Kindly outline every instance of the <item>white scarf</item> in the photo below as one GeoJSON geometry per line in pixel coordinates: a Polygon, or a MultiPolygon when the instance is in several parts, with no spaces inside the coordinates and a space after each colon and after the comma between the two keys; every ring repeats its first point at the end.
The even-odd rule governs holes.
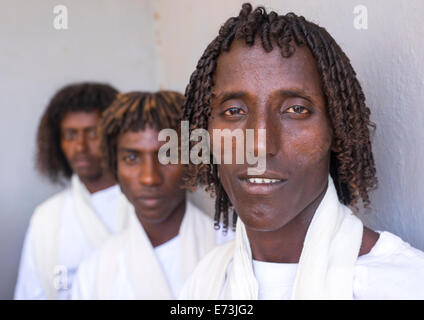
{"type": "MultiPolygon", "coordinates": [[[[58,247],[59,243],[60,217],[67,194],[66,189],[44,203],[36,209],[31,220],[35,236],[34,245],[35,259],[40,278],[44,288],[47,299],[55,299],[57,292],[56,284],[57,280],[56,267],[58,264],[58,247]]],[[[92,250],[100,246],[111,234],[95,212],[92,206],[89,192],[85,186],[80,180],[77,175],[73,175],[71,181],[72,197],[75,207],[75,213],[88,240],[92,250]]],[[[120,191],[118,199],[118,217],[119,225],[118,230],[122,230],[126,227],[128,218],[128,210],[129,202],[120,191]]]]}
{"type": "MultiPolygon", "coordinates": [[[[353,299],[353,288],[354,266],[358,256],[362,238],[363,226],[361,221],[353,215],[350,209],[339,202],[332,178],[329,175],[327,191],[314,215],[306,234],[292,293],[292,299],[353,299]]],[[[258,284],[253,271],[251,249],[244,225],[240,219],[237,223],[236,238],[232,245],[228,244],[219,253],[219,249],[215,249],[215,256],[210,255],[207,261],[201,263],[196,271],[186,294],[189,299],[238,299],[243,300],[258,299],[258,284]],[[210,283],[210,279],[218,279],[214,283],[210,283]],[[228,270],[227,278],[223,277],[228,270]],[[227,269],[232,261],[231,268],[227,269]]]]}
{"type": "MultiPolygon", "coordinates": [[[[111,233],[100,219],[98,215],[96,214],[92,205],[89,192],[85,186],[80,180],[77,175],[73,175],[71,181],[73,196],[77,216],[85,235],[89,241],[92,249],[98,248],[111,234],[111,233]]],[[[118,199],[118,230],[122,230],[127,225],[128,215],[128,210],[131,204],[121,192],[118,199]]]]}
{"type": "MultiPolygon", "coordinates": [[[[120,238],[120,239],[108,247],[101,253],[98,266],[102,266],[97,277],[96,299],[110,299],[113,294],[112,283],[116,272],[117,262],[117,256],[124,249],[125,261],[130,280],[133,285],[134,294],[136,299],[175,299],[152,245],[147,235],[139,221],[133,208],[130,214],[130,226],[120,238]]],[[[181,255],[181,279],[183,283],[192,272],[199,261],[203,256],[215,246],[216,242],[216,237],[213,225],[213,221],[204,213],[187,200],[185,213],[179,230],[181,255]]]]}

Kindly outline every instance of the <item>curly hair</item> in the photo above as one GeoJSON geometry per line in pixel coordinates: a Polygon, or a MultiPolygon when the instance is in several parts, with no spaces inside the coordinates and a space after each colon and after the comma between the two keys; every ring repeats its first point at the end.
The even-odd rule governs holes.
{"type": "Polygon", "coordinates": [[[178,92],[168,91],[159,91],[155,93],[143,92],[133,92],[122,94],[118,94],[111,106],[103,113],[100,125],[101,137],[101,147],[105,162],[105,164],[111,171],[117,180],[117,141],[119,134],[131,131],[135,132],[143,130],[147,127],[153,128],[159,131],[166,128],[179,130],[179,122],[182,116],[182,105],[184,100],[184,96],[178,92]]]}
{"type": "Polygon", "coordinates": [[[63,179],[68,180],[72,175],[72,170],[61,148],[61,122],[69,112],[90,112],[98,110],[100,114],[111,104],[118,92],[115,88],[107,84],[86,82],[68,85],[59,90],[51,99],[43,115],[38,127],[37,138],[36,167],[42,174],[46,176],[54,183],[59,182],[63,179]]]}
{"type": "MultiPolygon", "coordinates": [[[[376,172],[370,140],[370,129],[375,130],[375,124],[370,121],[370,111],[365,102],[365,96],[348,57],[325,29],[293,13],[279,15],[273,11],[268,13],[263,7],[252,8],[251,4],[245,2],[238,16],[229,18],[220,29],[217,37],[210,43],[201,57],[186,89],[183,110],[183,119],[190,121],[190,131],[199,128],[207,129],[208,121],[211,111],[210,103],[212,95],[213,75],[221,52],[229,52],[233,40],[244,41],[247,46],[251,47],[259,40],[265,52],[269,52],[278,47],[283,59],[293,55],[297,46],[306,46],[311,52],[316,62],[322,84],[329,119],[333,129],[334,141],[330,163],[330,173],[334,181],[340,201],[357,209],[357,203],[361,198],[365,208],[370,205],[369,192],[377,187],[376,172]]],[[[190,175],[186,181],[187,186],[192,189],[199,185],[206,185],[209,192],[216,195],[215,212],[215,227],[218,229],[222,214],[224,231],[228,226],[228,215],[232,205],[218,178],[217,165],[206,164],[196,165],[190,164],[189,171],[190,175]]],[[[233,208],[233,227],[234,229],[237,216],[233,208]]]]}

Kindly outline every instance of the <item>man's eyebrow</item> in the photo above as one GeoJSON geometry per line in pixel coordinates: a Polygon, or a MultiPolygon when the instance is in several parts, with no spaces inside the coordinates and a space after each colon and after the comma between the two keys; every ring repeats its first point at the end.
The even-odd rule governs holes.
{"type": "Polygon", "coordinates": [[[96,126],[90,126],[86,127],[83,129],[85,131],[94,130],[92,129],[97,130],[98,127],[96,126]]]}
{"type": "Polygon", "coordinates": [[[118,150],[118,152],[136,153],[141,153],[137,150],[132,148],[124,147],[119,147],[118,150]]]}
{"type": "Polygon", "coordinates": [[[305,91],[301,89],[284,89],[278,91],[279,95],[286,97],[299,97],[309,101],[311,103],[313,103],[313,98],[305,91]]]}
{"type": "Polygon", "coordinates": [[[66,127],[66,126],[61,128],[62,132],[63,130],[70,131],[77,131],[81,130],[83,131],[87,131],[95,129],[97,130],[98,127],[96,126],[89,126],[80,128],[70,127],[66,127]]]}
{"type": "Polygon", "coordinates": [[[228,100],[233,99],[237,99],[245,96],[247,94],[243,91],[229,91],[225,92],[222,92],[217,95],[213,93],[212,96],[213,99],[217,99],[215,100],[219,103],[222,103],[228,100]]]}
{"type": "MultiPolygon", "coordinates": [[[[222,92],[218,94],[212,94],[212,98],[215,99],[218,103],[222,103],[228,100],[241,98],[247,95],[246,92],[242,91],[228,91],[226,92],[222,92]]],[[[307,100],[313,104],[313,100],[312,96],[302,89],[280,89],[282,90],[278,90],[278,94],[285,97],[299,97],[307,100]]]]}

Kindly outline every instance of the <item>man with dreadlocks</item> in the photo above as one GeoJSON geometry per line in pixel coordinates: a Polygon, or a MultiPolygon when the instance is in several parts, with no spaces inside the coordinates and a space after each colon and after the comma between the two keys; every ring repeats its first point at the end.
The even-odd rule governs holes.
{"type": "Polygon", "coordinates": [[[74,275],[80,261],[106,240],[109,235],[121,230],[126,224],[128,202],[119,189],[112,174],[101,165],[100,139],[97,132],[97,127],[101,114],[114,100],[117,90],[109,85],[100,83],[79,83],[66,86],[56,93],[50,102],[40,122],[37,139],[37,169],[53,182],[64,182],[70,180],[70,186],[63,191],[53,196],[38,206],[31,219],[24,244],[15,295],[15,299],[68,299],[74,275]]]}
{"type": "MultiPolygon", "coordinates": [[[[184,109],[184,120],[189,120],[191,130],[198,129],[266,129],[266,169],[263,174],[249,175],[247,164],[215,164],[198,166],[192,165],[191,185],[203,184],[212,185],[216,194],[216,219],[226,218],[231,210],[237,219],[235,240],[216,248],[202,260],[185,286],[180,299],[375,299],[424,298],[424,254],[389,232],[375,232],[365,227],[350,209],[357,210],[360,198],[365,206],[369,205],[369,192],[376,187],[375,169],[370,140],[369,127],[373,127],[363,92],[348,58],[326,30],[292,13],[280,16],[261,7],[252,10],[251,4],[243,4],[239,16],[228,19],[201,58],[187,88],[184,109]]],[[[265,145],[257,143],[256,152],[265,145]]]]}
{"type": "Polygon", "coordinates": [[[218,238],[214,229],[212,219],[186,200],[186,191],[182,188],[185,166],[181,164],[161,164],[158,153],[164,142],[159,141],[159,131],[163,129],[171,129],[178,131],[183,100],[183,95],[170,91],[160,91],[156,93],[135,92],[120,94],[104,115],[101,123],[102,137],[102,147],[109,166],[114,173],[121,189],[133,206],[129,220],[129,228],[120,234],[113,237],[101,248],[80,265],[72,294],[72,299],[173,299],[177,297],[184,282],[191,273],[199,260],[215,245],[218,238]]]}

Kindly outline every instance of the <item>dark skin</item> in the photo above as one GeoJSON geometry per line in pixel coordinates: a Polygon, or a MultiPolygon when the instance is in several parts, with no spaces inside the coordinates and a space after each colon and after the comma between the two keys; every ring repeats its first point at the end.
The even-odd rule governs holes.
{"type": "Polygon", "coordinates": [[[117,173],[120,186],[122,191],[133,205],[139,220],[147,234],[154,248],[155,247],[177,236],[185,211],[186,195],[185,190],[181,188],[183,182],[184,166],[180,164],[162,165],[158,159],[158,151],[165,142],[158,141],[158,131],[149,127],[144,130],[134,132],[130,131],[119,135],[117,142],[117,173]]]}
{"type": "MultiPolygon", "coordinates": [[[[240,218],[245,224],[254,259],[261,261],[285,263],[298,263],[309,224],[327,189],[332,143],[332,128],[327,114],[325,100],[314,58],[306,47],[297,47],[294,55],[287,59],[282,58],[278,49],[267,54],[259,43],[250,48],[238,40],[232,44],[231,50],[220,55],[214,77],[213,97],[211,103],[212,109],[209,121],[209,131],[216,129],[266,129],[266,170],[263,174],[251,176],[247,175],[248,164],[220,164],[218,168],[221,182],[240,218]],[[273,179],[271,183],[256,183],[248,178],[255,178],[273,179]]],[[[378,234],[364,227],[364,232],[360,255],[368,253],[378,239],[378,234]]],[[[235,144],[233,140],[233,160],[235,153],[235,144]]],[[[255,146],[257,152],[258,145],[256,139],[255,146]]]]}
{"type": "Polygon", "coordinates": [[[102,156],[100,148],[100,139],[97,130],[97,126],[100,120],[100,115],[97,110],[92,112],[70,112],[65,115],[61,122],[61,147],[67,161],[73,172],[77,175],[87,188],[90,194],[107,188],[116,184],[112,174],[102,166],[102,156]]]}

